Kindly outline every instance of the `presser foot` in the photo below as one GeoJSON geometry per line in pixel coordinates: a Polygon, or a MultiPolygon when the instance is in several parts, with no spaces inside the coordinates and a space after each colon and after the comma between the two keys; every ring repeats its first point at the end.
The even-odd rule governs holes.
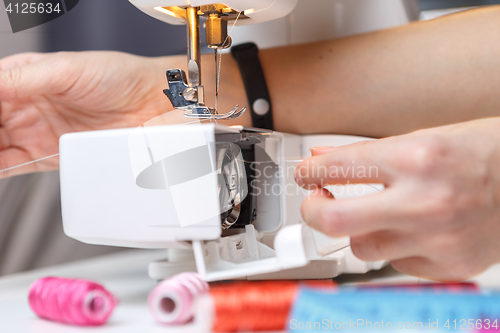
{"type": "Polygon", "coordinates": [[[210,119],[219,120],[224,120],[235,119],[241,116],[246,111],[246,107],[244,107],[238,111],[238,105],[231,111],[225,114],[218,114],[214,108],[210,108],[204,105],[204,90],[202,85],[190,86],[187,84],[186,75],[184,71],[180,69],[172,69],[167,71],[167,81],[170,88],[163,91],[168,98],[174,108],[186,111],[184,115],[189,118],[194,118],[206,120],[210,119]]]}
{"type": "Polygon", "coordinates": [[[239,117],[246,111],[246,107],[244,107],[238,111],[238,106],[237,104],[233,110],[225,114],[216,114],[213,108],[209,108],[205,106],[201,107],[202,106],[195,107],[189,112],[185,112],[184,115],[189,118],[208,119],[220,120],[224,120],[235,119],[239,117]]]}

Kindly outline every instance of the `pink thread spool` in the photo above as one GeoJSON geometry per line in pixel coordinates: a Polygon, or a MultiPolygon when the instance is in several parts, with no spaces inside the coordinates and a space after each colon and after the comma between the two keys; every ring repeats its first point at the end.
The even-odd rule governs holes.
{"type": "Polygon", "coordinates": [[[95,282],[76,279],[68,279],[52,277],[45,277],[37,280],[30,286],[28,299],[30,307],[35,314],[42,318],[62,323],[71,324],[81,326],[96,326],[104,324],[112,313],[116,305],[116,298],[103,287],[95,282]]]}
{"type": "Polygon", "coordinates": [[[207,283],[196,273],[186,272],[177,275],[161,282],[153,289],[149,296],[148,302],[150,310],[154,318],[159,322],[165,324],[177,325],[189,322],[193,318],[194,308],[193,310],[194,301],[198,295],[202,294],[208,291],[209,287],[207,283]]]}

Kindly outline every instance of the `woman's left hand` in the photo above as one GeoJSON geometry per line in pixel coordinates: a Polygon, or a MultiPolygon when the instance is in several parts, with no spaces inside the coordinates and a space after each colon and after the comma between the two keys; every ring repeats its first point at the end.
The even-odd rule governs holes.
{"type": "Polygon", "coordinates": [[[500,118],[490,118],[418,131],[409,134],[335,148],[331,147],[320,147],[312,150],[312,157],[305,160],[297,168],[295,177],[298,184],[313,191],[302,205],[302,214],[305,221],[314,228],[332,237],[350,236],[352,252],[359,258],[367,261],[390,260],[395,269],[411,275],[442,281],[460,281],[480,273],[500,260],[500,118]],[[351,199],[337,200],[322,186],[348,183],[383,183],[386,189],[379,193],[351,199]],[[356,173],[350,172],[348,168],[355,168],[356,173]]]}

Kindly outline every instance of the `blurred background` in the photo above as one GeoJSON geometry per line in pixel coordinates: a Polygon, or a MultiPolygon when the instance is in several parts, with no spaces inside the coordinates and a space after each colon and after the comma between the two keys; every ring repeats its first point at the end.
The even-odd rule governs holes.
{"type": "MultiPolygon", "coordinates": [[[[76,8],[59,18],[44,25],[14,34],[11,31],[6,13],[1,3],[0,6],[0,58],[17,53],[30,51],[47,52],[95,50],[110,50],[126,52],[146,56],[161,56],[173,54],[185,54],[185,26],[172,26],[156,20],[139,11],[126,0],[81,0],[76,8]]],[[[84,244],[64,236],[62,228],[58,171],[39,174],[31,174],[0,180],[0,275],[11,274],[17,272],[89,257],[124,249],[84,244]]],[[[477,6],[499,4],[500,0],[419,0],[420,19],[430,19],[462,9],[477,6]]]]}

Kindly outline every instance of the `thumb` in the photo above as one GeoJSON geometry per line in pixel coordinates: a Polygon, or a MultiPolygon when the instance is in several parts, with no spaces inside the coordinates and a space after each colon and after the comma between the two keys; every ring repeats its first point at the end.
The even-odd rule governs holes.
{"type": "Polygon", "coordinates": [[[9,68],[8,63],[5,69],[0,71],[0,101],[5,101],[50,93],[54,94],[63,92],[73,85],[77,76],[71,74],[72,70],[71,66],[68,66],[69,62],[57,55],[52,55],[34,61],[22,66],[9,68]]]}

